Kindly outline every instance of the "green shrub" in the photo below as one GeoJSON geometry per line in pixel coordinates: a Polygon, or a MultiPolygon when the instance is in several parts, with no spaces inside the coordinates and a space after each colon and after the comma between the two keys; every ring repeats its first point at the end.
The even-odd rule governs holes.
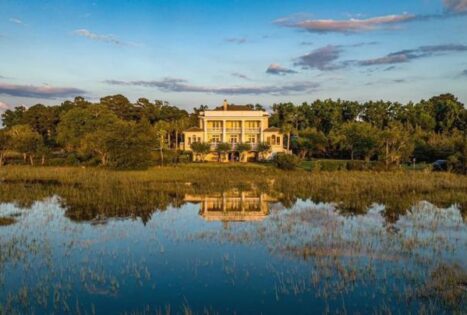
{"type": "Polygon", "coordinates": [[[346,161],[338,160],[313,160],[311,163],[311,171],[333,171],[346,170],[347,168],[346,161]]]}
{"type": "Polygon", "coordinates": [[[67,165],[71,165],[71,166],[75,165],[79,165],[80,164],[80,160],[76,154],[74,153],[70,153],[65,159],[65,164],[67,165]]]}
{"type": "Polygon", "coordinates": [[[295,169],[300,163],[301,162],[300,158],[292,154],[278,153],[274,156],[273,161],[274,165],[280,169],[289,170],[295,169]]]}

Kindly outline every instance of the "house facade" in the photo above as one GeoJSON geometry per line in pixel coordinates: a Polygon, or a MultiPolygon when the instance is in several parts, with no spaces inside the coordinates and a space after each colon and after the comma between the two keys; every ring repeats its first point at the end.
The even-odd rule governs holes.
{"type": "Polygon", "coordinates": [[[247,143],[251,145],[251,150],[245,154],[247,160],[254,159],[257,155],[256,149],[259,143],[268,143],[271,150],[263,155],[267,159],[279,152],[285,152],[283,136],[279,128],[269,127],[269,114],[263,111],[253,109],[247,106],[241,105],[229,105],[225,99],[223,105],[213,110],[207,110],[199,114],[199,126],[190,128],[184,131],[184,141],[182,145],[182,150],[191,151],[192,143],[197,142],[210,143],[212,151],[206,156],[206,160],[211,161],[217,161],[219,157],[215,150],[219,143],[229,143],[232,147],[231,151],[221,157],[221,161],[226,161],[239,160],[239,152],[236,152],[236,146],[241,143],[247,143]]]}

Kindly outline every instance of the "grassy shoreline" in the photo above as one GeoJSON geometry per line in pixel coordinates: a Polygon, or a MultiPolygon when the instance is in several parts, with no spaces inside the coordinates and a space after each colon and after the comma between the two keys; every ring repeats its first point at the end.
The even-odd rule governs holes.
{"type": "Polygon", "coordinates": [[[298,199],[311,199],[316,202],[335,202],[340,204],[341,211],[354,214],[363,213],[374,203],[380,203],[386,206],[387,215],[396,217],[420,201],[428,201],[440,207],[459,205],[465,216],[467,205],[467,176],[444,173],[435,173],[403,170],[387,172],[359,171],[310,172],[302,169],[291,171],[282,171],[263,164],[188,164],[175,166],[155,167],[145,171],[113,171],[100,168],[7,166],[0,168],[0,202],[13,202],[26,206],[38,200],[57,195],[64,199],[64,205],[81,215],[89,216],[101,213],[108,215],[125,216],[130,215],[134,216],[149,215],[156,209],[165,209],[171,204],[183,203],[184,194],[202,194],[217,193],[229,190],[252,190],[276,194],[284,205],[291,205],[298,199]]]}

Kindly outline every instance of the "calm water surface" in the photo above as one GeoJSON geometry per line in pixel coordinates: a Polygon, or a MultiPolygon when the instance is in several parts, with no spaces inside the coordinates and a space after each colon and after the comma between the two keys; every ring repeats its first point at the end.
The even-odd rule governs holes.
{"type": "Polygon", "coordinates": [[[440,209],[426,202],[417,203],[403,215],[390,222],[383,217],[384,205],[372,205],[364,215],[341,214],[336,204],[300,200],[288,209],[267,194],[226,193],[218,195],[186,195],[183,205],[154,212],[147,221],[138,217],[112,218],[101,216],[85,221],[76,221],[67,216],[67,209],[59,197],[37,201],[31,207],[23,208],[11,203],[0,204],[0,217],[16,218],[16,223],[0,227],[0,314],[65,314],[118,314],[215,313],[255,314],[370,313],[466,313],[467,228],[457,206],[440,209]]]}

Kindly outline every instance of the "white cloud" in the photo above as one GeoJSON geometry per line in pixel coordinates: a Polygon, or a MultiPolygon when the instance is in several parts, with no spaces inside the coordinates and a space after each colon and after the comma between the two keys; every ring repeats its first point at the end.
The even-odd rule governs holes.
{"type": "Polygon", "coordinates": [[[105,35],[94,33],[86,29],[78,29],[74,31],[73,30],[73,34],[79,36],[84,37],[91,40],[109,43],[117,45],[126,45],[126,43],[125,43],[114,36],[112,35],[105,35]]]}
{"type": "Polygon", "coordinates": [[[9,19],[10,22],[20,25],[25,25],[25,23],[21,20],[17,18],[13,18],[13,17],[9,19]]]}

